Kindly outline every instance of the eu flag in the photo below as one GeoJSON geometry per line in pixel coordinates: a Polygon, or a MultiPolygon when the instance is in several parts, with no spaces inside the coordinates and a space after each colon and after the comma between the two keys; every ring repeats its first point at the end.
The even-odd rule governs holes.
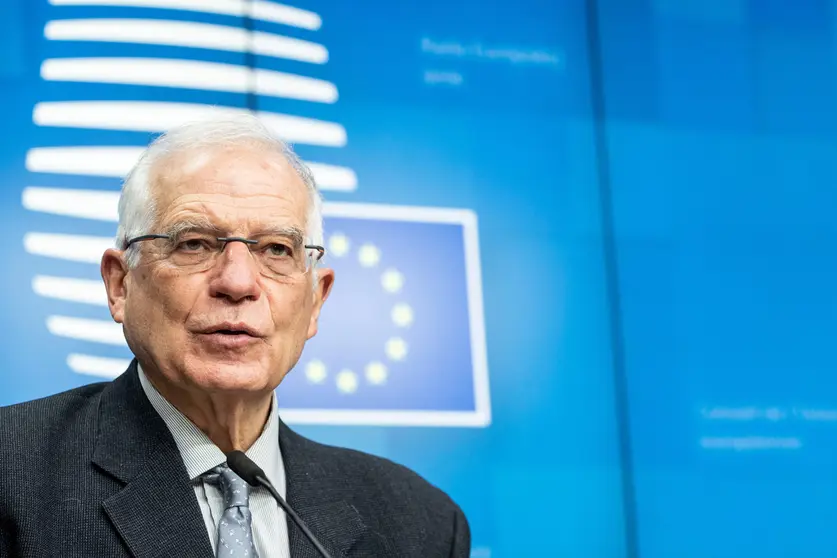
{"type": "Polygon", "coordinates": [[[298,364],[278,389],[283,415],[289,422],[427,425],[485,425],[490,420],[476,217],[471,211],[346,203],[326,205],[326,264],[337,272],[334,289],[321,314],[319,334],[309,341],[298,364]]]}

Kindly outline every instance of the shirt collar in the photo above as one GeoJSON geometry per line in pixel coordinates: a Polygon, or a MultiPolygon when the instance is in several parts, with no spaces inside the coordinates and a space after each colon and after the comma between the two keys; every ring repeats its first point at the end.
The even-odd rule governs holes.
{"type": "MultiPolygon", "coordinates": [[[[141,386],[152,406],[164,421],[171,433],[182,457],[189,477],[193,481],[215,466],[226,462],[225,454],[192,422],[160,394],[144,373],[142,367],[138,365],[138,374],[141,386]]],[[[267,423],[261,434],[245,454],[264,470],[267,477],[277,488],[284,485],[284,468],[279,443],[278,403],[274,392],[271,399],[271,408],[267,423]]]]}

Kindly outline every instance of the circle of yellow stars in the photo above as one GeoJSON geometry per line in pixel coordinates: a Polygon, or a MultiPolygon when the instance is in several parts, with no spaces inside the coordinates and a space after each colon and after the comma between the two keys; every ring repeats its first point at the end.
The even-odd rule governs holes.
{"type": "MultiPolygon", "coordinates": [[[[362,372],[344,368],[334,373],[334,381],[340,393],[351,394],[356,392],[360,384],[361,374],[370,385],[376,386],[385,384],[390,373],[386,363],[375,360],[367,363],[362,372]]],[[[404,275],[397,269],[391,267],[382,270],[380,276],[381,287],[388,293],[397,294],[403,289],[405,281],[404,275]]],[[[408,345],[402,337],[395,335],[386,340],[384,347],[384,353],[390,362],[402,362],[408,354],[408,345]]],[[[414,310],[408,303],[398,302],[391,309],[389,317],[397,328],[408,328],[414,321],[414,310]]],[[[364,243],[357,248],[358,263],[365,268],[374,269],[380,264],[381,250],[372,243],[364,243]]],[[[350,239],[344,234],[338,232],[329,236],[327,243],[328,252],[331,256],[339,258],[348,256],[352,247],[350,239]]],[[[323,384],[328,380],[329,371],[325,363],[317,359],[312,359],[305,366],[305,376],[310,383],[323,384]]]]}

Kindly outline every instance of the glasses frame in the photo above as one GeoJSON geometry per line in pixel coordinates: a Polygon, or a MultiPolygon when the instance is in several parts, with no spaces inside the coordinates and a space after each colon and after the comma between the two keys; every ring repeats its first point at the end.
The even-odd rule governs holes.
{"type": "MultiPolygon", "coordinates": [[[[126,241],[125,246],[126,251],[132,244],[139,242],[148,240],[163,239],[172,240],[174,235],[160,234],[147,234],[135,237],[126,241]]],[[[241,242],[245,244],[253,245],[258,244],[259,240],[240,237],[213,237],[217,240],[222,243],[220,250],[222,254],[229,242],[241,242]]],[[[306,269],[305,274],[325,256],[325,247],[318,245],[305,244],[302,248],[306,249],[317,250],[319,254],[313,262],[311,266],[306,269]]]]}

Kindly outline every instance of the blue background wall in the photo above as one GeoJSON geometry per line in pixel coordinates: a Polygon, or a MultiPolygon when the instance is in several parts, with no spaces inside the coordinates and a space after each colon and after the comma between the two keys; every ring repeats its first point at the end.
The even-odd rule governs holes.
{"type": "MultiPolygon", "coordinates": [[[[24,233],[32,230],[110,235],[115,224],[57,218],[23,209],[20,196],[27,185],[117,190],[118,179],[31,172],[24,163],[29,148],[53,145],[143,145],[150,134],[34,126],[31,109],[40,101],[79,99],[165,100],[257,108],[339,122],[348,133],[345,148],[298,144],[303,158],[351,168],[357,175],[356,191],[325,191],[327,201],[466,209],[477,215],[491,408],[489,426],[298,425],[298,430],[320,440],[376,453],[409,465],[450,493],[470,517],[475,556],[681,557],[832,556],[837,552],[837,456],[834,336],[837,324],[837,268],[835,82],[837,2],[822,0],[794,3],[771,0],[640,0],[477,2],[424,1],[419,3],[313,1],[296,4],[323,17],[317,32],[256,20],[255,29],[319,42],[329,49],[329,62],[318,66],[255,56],[254,65],[329,80],[339,88],[339,102],[324,104],[231,93],[44,81],[38,69],[46,58],[89,56],[144,56],[249,63],[245,55],[214,50],[44,40],[47,20],[97,17],[160,18],[244,26],[242,18],[172,10],[51,6],[45,1],[6,0],[0,8],[0,213],[7,241],[0,287],[0,405],[30,399],[95,380],[67,369],[68,341],[49,336],[44,318],[58,306],[32,292],[33,273],[54,273],[96,279],[95,269],[35,256],[24,249],[24,233]],[[530,55],[516,60],[484,54],[490,48],[530,55]]],[[[81,315],[102,318],[102,312],[63,303],[81,315]]],[[[440,276],[452,278],[456,266],[439,266],[440,276]]]]}
{"type": "Polygon", "coordinates": [[[837,163],[835,146],[835,3],[824,1],[793,3],[766,1],[701,2],[624,0],[599,4],[606,127],[620,306],[634,490],[634,521],[641,556],[829,556],[837,552],[835,490],[835,346],[837,261],[834,256],[837,163]]]}

